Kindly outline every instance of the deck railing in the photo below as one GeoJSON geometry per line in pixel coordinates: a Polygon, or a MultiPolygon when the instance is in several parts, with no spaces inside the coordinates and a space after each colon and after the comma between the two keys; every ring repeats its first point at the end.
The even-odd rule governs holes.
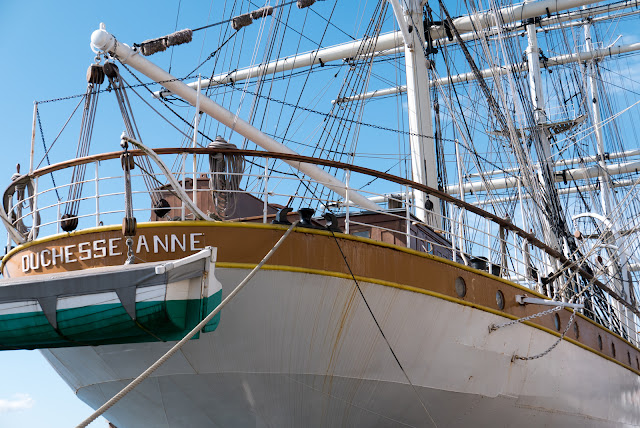
{"type": "MultiPolygon", "coordinates": [[[[219,189],[211,189],[209,178],[217,173],[209,171],[209,154],[244,155],[245,167],[239,189],[225,191],[227,197],[246,195],[253,202],[250,216],[229,216],[228,221],[250,221],[271,222],[277,209],[285,206],[314,208],[318,215],[328,211],[335,215],[344,232],[389,242],[450,259],[473,268],[480,269],[558,300],[585,303],[582,313],[637,345],[638,298],[623,298],[613,279],[586,258],[568,258],[510,221],[437,190],[399,177],[358,166],[304,156],[245,150],[189,148],[155,149],[174,175],[190,197],[200,203],[202,211],[211,208],[202,202],[219,189]],[[343,180],[346,199],[328,190],[322,184],[294,173],[282,160],[309,163],[323,166],[343,180]],[[351,202],[348,196],[352,191],[378,202],[379,210],[365,210],[351,202]],[[416,192],[424,192],[440,211],[414,205],[412,196],[416,192]],[[198,170],[185,170],[185,156],[193,157],[198,170]],[[197,184],[195,192],[190,184],[195,176],[197,184]]],[[[40,169],[13,182],[4,193],[4,211],[11,224],[8,245],[62,232],[62,217],[70,201],[65,199],[70,187],[80,185],[63,180],[74,166],[87,165],[82,194],[79,198],[78,229],[121,223],[124,215],[124,176],[120,159],[121,152],[113,152],[68,161],[40,169]],[[26,188],[26,195],[18,201],[18,192],[26,188]],[[63,185],[52,185],[51,174],[63,185]]],[[[174,202],[164,209],[170,212],[163,218],[175,221],[193,219],[194,215],[170,187],[162,174],[144,171],[138,166],[131,173],[133,211],[138,221],[158,219],[151,202],[160,196],[174,202]],[[150,189],[146,187],[143,178],[158,185],[150,189]]],[[[133,157],[145,156],[141,151],[131,150],[133,157]]],[[[325,220],[317,217],[318,228],[325,220]]]]}

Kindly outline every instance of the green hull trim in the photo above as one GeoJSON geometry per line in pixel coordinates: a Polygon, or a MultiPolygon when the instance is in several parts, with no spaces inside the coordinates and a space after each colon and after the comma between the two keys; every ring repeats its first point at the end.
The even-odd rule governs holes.
{"type": "MultiPolygon", "coordinates": [[[[222,290],[207,298],[192,300],[179,300],[144,302],[136,302],[136,321],[132,319],[121,304],[105,304],[58,310],[56,313],[58,328],[54,329],[42,312],[34,312],[0,315],[0,349],[33,349],[78,346],[94,346],[98,345],[180,340],[222,301],[222,290]]],[[[221,319],[218,313],[202,330],[208,332],[215,330],[221,319]]]]}

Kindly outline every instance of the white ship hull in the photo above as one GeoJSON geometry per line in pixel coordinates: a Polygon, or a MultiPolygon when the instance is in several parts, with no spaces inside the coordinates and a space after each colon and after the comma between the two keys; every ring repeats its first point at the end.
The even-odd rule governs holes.
{"type": "MultiPolygon", "coordinates": [[[[558,338],[539,328],[518,324],[489,333],[488,325],[508,321],[505,317],[430,294],[410,291],[379,283],[360,283],[364,295],[407,375],[402,372],[351,278],[277,269],[261,271],[223,311],[218,329],[192,341],[155,373],[104,415],[119,428],[135,427],[270,426],[595,426],[640,426],[640,378],[630,370],[576,344],[563,341],[545,357],[530,361],[511,361],[513,355],[534,355],[550,347],[558,338]]],[[[96,409],[161,356],[174,343],[147,343],[45,350],[44,355],[82,400],[96,409]]],[[[249,272],[245,269],[217,268],[216,275],[223,285],[224,296],[249,272]]]]}

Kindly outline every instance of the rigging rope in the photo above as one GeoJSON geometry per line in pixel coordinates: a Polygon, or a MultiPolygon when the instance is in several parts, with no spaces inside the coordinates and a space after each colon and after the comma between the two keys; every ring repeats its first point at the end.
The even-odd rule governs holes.
{"type": "MultiPolygon", "coordinates": [[[[44,157],[47,161],[47,165],[51,165],[49,156],[49,152],[50,148],[48,149],[45,141],[43,129],[41,120],[40,116],[40,112],[37,106],[38,103],[36,102],[36,110],[37,120],[40,132],[42,142],[45,154],[44,157]]],[[[50,174],[55,191],[56,195],[58,201],[62,200],[61,199],[55,179],[53,173],[50,174]]],[[[55,139],[54,142],[55,144],[55,139]]]]}
{"type": "MultiPolygon", "coordinates": [[[[104,80],[104,73],[103,66],[98,64],[92,64],[87,71],[87,89],[85,95],[85,103],[82,117],[80,134],[76,152],[76,158],[84,157],[88,155],[93,131],[98,100],[100,92],[99,89],[104,80]]],[[[87,163],[73,166],[71,181],[68,192],[67,200],[65,204],[64,213],[61,218],[60,226],[66,232],[70,232],[76,229],[78,225],[78,215],[87,163]]]]}
{"type": "MultiPolygon", "coordinates": [[[[116,96],[126,130],[127,136],[135,140],[142,141],[136,124],[133,115],[132,110],[125,88],[125,82],[122,78],[116,65],[111,62],[107,62],[104,66],[105,75],[109,78],[110,85],[116,96]]],[[[148,173],[142,175],[148,192],[151,199],[152,206],[159,209],[161,201],[161,196],[158,189],[155,186],[151,176],[155,175],[154,168],[147,157],[143,156],[138,161],[148,173]]]]}
{"type": "Polygon", "coordinates": [[[376,326],[397,364],[401,370],[405,378],[414,391],[421,405],[432,424],[437,427],[437,425],[432,417],[414,384],[411,381],[407,373],[390,343],[366,298],[356,278],[333,230],[329,229],[339,250],[351,277],[355,283],[356,287],[376,326]]]}
{"type": "Polygon", "coordinates": [[[256,266],[216,308],[210,313],[183,338],[178,342],[160,358],[141,374],[76,427],[77,428],[85,428],[93,421],[103,414],[110,408],[135,388],[178,351],[209,322],[218,314],[223,307],[235,297],[238,293],[255,275],[270,258],[281,245],[297,225],[300,221],[295,221],[273,247],[256,266]]]}

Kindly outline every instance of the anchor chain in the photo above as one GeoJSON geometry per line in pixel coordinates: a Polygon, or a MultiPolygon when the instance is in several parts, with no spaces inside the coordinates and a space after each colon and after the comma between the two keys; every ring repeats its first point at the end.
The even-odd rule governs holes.
{"type": "MultiPolygon", "coordinates": [[[[533,356],[525,357],[515,354],[512,356],[511,360],[513,363],[516,359],[527,361],[537,359],[543,357],[553,350],[564,338],[574,320],[576,313],[575,308],[572,312],[567,325],[563,332],[556,342],[553,343],[549,348],[542,352],[533,356]]],[[[496,325],[492,323],[489,327],[489,333],[501,328],[516,324],[556,312],[562,309],[562,304],[545,311],[521,318],[505,323],[496,325]]]]}
{"type": "Polygon", "coordinates": [[[516,324],[546,315],[561,310],[563,306],[557,306],[548,310],[538,313],[526,317],[520,318],[506,323],[495,325],[497,324],[491,324],[489,327],[489,331],[490,333],[497,330],[497,329],[505,327],[516,324]]]}
{"type": "Polygon", "coordinates": [[[518,359],[527,361],[537,359],[542,357],[546,355],[554,349],[564,338],[569,328],[573,322],[575,315],[575,310],[571,316],[565,329],[562,334],[554,344],[546,350],[536,355],[528,357],[524,357],[514,354],[512,358],[512,362],[518,359]]]}

